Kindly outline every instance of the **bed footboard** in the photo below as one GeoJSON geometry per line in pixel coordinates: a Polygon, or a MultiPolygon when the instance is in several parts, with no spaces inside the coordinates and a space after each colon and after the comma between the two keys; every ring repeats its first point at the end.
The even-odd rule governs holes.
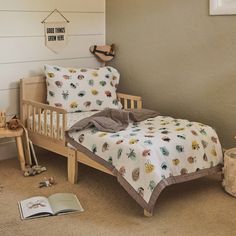
{"type": "MultiPolygon", "coordinates": [[[[27,129],[29,134],[29,136],[33,143],[41,147],[60,154],[66,156],[66,143],[64,133],[67,127],[67,113],[64,109],[53,107],[43,103],[37,102],[31,100],[27,100],[21,99],[21,120],[27,129]]],[[[31,164],[29,156],[29,149],[26,145],[26,158],[29,164],[31,164]]]]}
{"type": "Polygon", "coordinates": [[[66,110],[59,108],[54,107],[41,103],[29,100],[22,100],[23,118],[24,125],[27,127],[28,131],[57,140],[57,141],[61,141],[65,144],[65,140],[64,131],[66,130],[67,126],[67,114],[66,110]]]}

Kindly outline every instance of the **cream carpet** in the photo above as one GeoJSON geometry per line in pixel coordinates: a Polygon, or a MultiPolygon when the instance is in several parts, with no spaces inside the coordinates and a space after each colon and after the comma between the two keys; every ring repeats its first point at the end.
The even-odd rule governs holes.
{"type": "Polygon", "coordinates": [[[236,199],[225,193],[221,188],[219,176],[211,177],[169,187],[163,192],[156,205],[154,217],[150,218],[143,217],[143,211],[135,201],[120,187],[115,178],[83,165],[79,166],[79,183],[75,185],[68,183],[66,179],[66,159],[50,153],[39,156],[40,163],[47,167],[48,171],[40,175],[33,177],[23,177],[17,160],[13,159],[0,162],[0,236],[14,235],[18,235],[22,236],[26,235],[37,236],[55,235],[59,236],[88,235],[143,235],[191,236],[193,235],[200,236],[236,235],[236,199]],[[17,201],[33,196],[42,195],[47,196],[58,192],[71,192],[76,194],[84,208],[86,212],[54,217],[49,217],[31,220],[21,221],[17,205],[17,201]],[[54,176],[57,182],[55,187],[38,189],[38,183],[45,177],[54,176]]]}

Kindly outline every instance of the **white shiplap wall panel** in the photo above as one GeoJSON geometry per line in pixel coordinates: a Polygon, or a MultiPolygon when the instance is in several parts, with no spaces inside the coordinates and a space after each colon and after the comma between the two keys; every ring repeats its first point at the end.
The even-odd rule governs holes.
{"type": "MultiPolygon", "coordinates": [[[[24,36],[22,37],[29,36],[44,36],[44,26],[41,22],[45,17],[49,13],[41,12],[0,12],[0,37],[15,37],[24,36]]],[[[104,35],[105,31],[104,22],[104,13],[64,13],[64,15],[70,22],[68,25],[68,34],[71,35],[92,34],[92,35],[96,34],[100,34],[104,35]]],[[[57,13],[47,20],[49,21],[62,21],[63,19],[57,13]]]]}
{"type": "MultiPolygon", "coordinates": [[[[3,143],[0,143],[0,160],[10,159],[8,158],[10,157],[16,157],[17,154],[16,145],[14,141],[15,140],[11,140],[8,145],[4,145],[3,143]]],[[[19,167],[20,169],[20,165],[18,165],[19,167]]],[[[3,142],[5,142],[4,140],[3,142]]]]}
{"type": "Polygon", "coordinates": [[[17,38],[0,38],[0,49],[1,55],[5,55],[0,57],[0,63],[10,63],[23,62],[42,60],[50,60],[63,58],[65,59],[83,57],[89,57],[92,55],[89,51],[89,47],[94,44],[104,44],[104,35],[87,35],[85,36],[72,36],[68,38],[68,45],[57,54],[48,49],[45,45],[45,41],[44,37],[27,37],[21,38],[23,37],[17,38]]]}
{"type": "Polygon", "coordinates": [[[0,0],[0,10],[21,11],[48,11],[52,10],[56,8],[62,11],[72,11],[91,12],[104,12],[105,10],[105,1],[103,0],[39,0],[41,1],[33,0],[0,0]]]}
{"type": "MultiPolygon", "coordinates": [[[[44,64],[51,64],[69,67],[98,67],[100,65],[88,50],[90,45],[97,44],[105,44],[105,0],[43,0],[39,1],[29,0],[0,0],[0,70],[1,74],[0,83],[0,109],[6,109],[9,118],[14,114],[19,114],[19,78],[26,77],[42,74],[42,69],[44,64]],[[55,7],[61,11],[70,21],[68,28],[69,39],[68,44],[62,51],[56,54],[44,46],[44,28],[41,22],[55,7]]],[[[0,144],[0,160],[8,158],[15,154],[6,150],[12,149],[12,144],[9,145],[9,148],[0,144]]],[[[57,20],[63,19],[57,15],[53,15],[48,21],[57,20]]]]}
{"type": "Polygon", "coordinates": [[[10,115],[19,113],[19,89],[11,89],[9,90],[1,90],[0,95],[0,109],[6,111],[8,115],[10,115]]]}
{"type": "Polygon", "coordinates": [[[98,67],[100,66],[100,63],[94,58],[96,57],[88,57],[90,58],[85,58],[69,59],[65,60],[63,59],[55,60],[41,61],[24,63],[6,64],[0,64],[0,68],[1,74],[0,82],[1,86],[0,91],[3,90],[15,88],[19,88],[19,79],[44,74],[43,71],[43,66],[44,64],[55,65],[66,67],[72,67],[76,68],[85,67],[89,68],[98,67]]]}

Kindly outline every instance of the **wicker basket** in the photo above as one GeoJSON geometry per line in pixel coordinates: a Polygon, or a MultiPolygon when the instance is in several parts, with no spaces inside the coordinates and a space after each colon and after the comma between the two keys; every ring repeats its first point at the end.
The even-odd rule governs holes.
{"type": "Polygon", "coordinates": [[[225,189],[225,191],[234,196],[235,198],[236,196],[236,148],[234,148],[226,151],[224,157],[224,166],[223,171],[224,175],[224,179],[222,184],[225,189]]]}

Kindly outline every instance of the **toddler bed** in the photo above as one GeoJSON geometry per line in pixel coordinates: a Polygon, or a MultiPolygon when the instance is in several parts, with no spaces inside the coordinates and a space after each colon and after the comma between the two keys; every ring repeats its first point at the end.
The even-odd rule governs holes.
{"type": "MultiPolygon", "coordinates": [[[[46,83],[45,78],[40,76],[21,80],[20,85],[21,107],[21,120],[27,127],[32,142],[36,145],[67,157],[68,161],[68,180],[72,183],[77,182],[78,170],[78,161],[109,174],[116,176],[119,182],[126,190],[139,204],[144,210],[144,214],[148,216],[152,215],[154,206],[157,199],[162,190],[167,186],[173,184],[187,181],[211,174],[215,173],[220,170],[222,162],[222,151],[216,132],[210,127],[199,123],[168,117],[158,116],[139,122],[130,122],[127,129],[114,133],[103,132],[93,128],[81,130],[74,130],[65,136],[65,131],[69,129],[74,123],[84,118],[89,119],[92,114],[96,116],[97,112],[88,112],[70,113],[64,109],[46,104],[46,83]]],[[[142,104],[141,97],[117,93],[118,99],[122,104],[125,109],[130,108],[142,109],[142,104]]],[[[65,93],[63,89],[63,98],[65,98],[65,93]]]]}

